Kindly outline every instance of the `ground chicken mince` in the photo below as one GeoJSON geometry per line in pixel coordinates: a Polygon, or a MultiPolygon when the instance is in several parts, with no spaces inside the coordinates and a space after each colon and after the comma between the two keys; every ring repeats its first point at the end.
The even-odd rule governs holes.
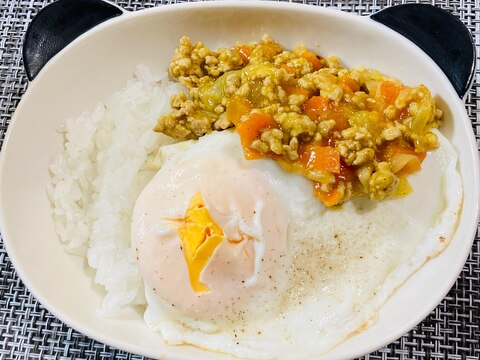
{"type": "Polygon", "coordinates": [[[339,205],[353,196],[368,197],[376,201],[395,196],[405,195],[412,191],[405,176],[419,170],[427,152],[437,147],[437,137],[431,130],[438,127],[443,113],[436,107],[429,90],[424,85],[410,87],[375,70],[360,67],[349,69],[343,67],[335,56],[322,57],[313,53],[301,44],[289,52],[266,35],[260,42],[238,45],[228,49],[210,50],[200,42],[193,44],[188,37],[182,37],[169,69],[172,76],[188,89],[171,97],[172,111],[158,120],[155,130],[179,140],[196,139],[214,130],[223,130],[234,127],[239,132],[246,159],[273,158],[286,170],[303,175],[312,181],[314,194],[327,206],[339,205]]]}

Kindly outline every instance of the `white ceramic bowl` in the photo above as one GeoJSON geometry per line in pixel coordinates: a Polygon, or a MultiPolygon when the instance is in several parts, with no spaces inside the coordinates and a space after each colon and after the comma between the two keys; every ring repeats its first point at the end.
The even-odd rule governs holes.
{"type": "Polygon", "coordinates": [[[126,14],[103,23],[74,41],[49,62],[29,86],[10,124],[1,159],[0,199],[1,227],[9,256],[24,283],[45,307],[68,325],[95,339],[124,350],[156,358],[189,359],[226,358],[191,346],[172,347],[165,345],[158,334],[152,333],[143,322],[141,309],[127,309],[117,318],[105,318],[96,314],[102,299],[102,289],[95,286],[91,272],[82,260],[66,254],[55,232],[46,191],[49,160],[63,139],[55,130],[69,117],[76,117],[124,85],[138,63],[143,63],[155,70],[166,69],[180,37],[185,34],[202,41],[212,48],[237,42],[256,40],[268,33],[288,48],[301,42],[323,54],[336,54],[349,66],[365,65],[395,76],[408,84],[425,83],[445,112],[444,132],[457,150],[465,197],[457,232],[450,245],[441,255],[430,261],[410,278],[388,301],[378,315],[378,321],[370,328],[350,338],[327,354],[321,359],[347,359],[365,354],[391,342],[408,331],[431,312],[453,285],[468,255],[478,222],[479,172],[478,154],[471,126],[462,101],[440,68],[420,49],[402,36],[371,19],[317,7],[294,5],[285,3],[215,2],[168,6],[126,14]]]}

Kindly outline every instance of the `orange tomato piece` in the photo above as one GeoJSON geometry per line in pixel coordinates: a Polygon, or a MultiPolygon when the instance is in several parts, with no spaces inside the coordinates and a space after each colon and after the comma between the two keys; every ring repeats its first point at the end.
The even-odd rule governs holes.
{"type": "Polygon", "coordinates": [[[321,200],[324,205],[328,207],[340,204],[343,199],[343,198],[340,192],[336,189],[334,189],[328,192],[325,192],[321,190],[321,184],[316,182],[314,182],[314,197],[315,197],[321,200]]]}
{"type": "Polygon", "coordinates": [[[332,117],[335,120],[336,124],[334,128],[336,130],[340,131],[348,128],[349,127],[348,118],[342,115],[343,114],[336,113],[336,116],[332,117]]]}
{"type": "Polygon", "coordinates": [[[403,120],[407,118],[410,114],[408,108],[408,106],[406,107],[401,110],[399,116],[398,114],[398,119],[403,122],[403,120]]]}
{"type": "Polygon", "coordinates": [[[240,137],[242,146],[244,153],[245,158],[249,160],[265,157],[261,154],[255,150],[250,147],[253,141],[259,138],[261,134],[261,130],[266,129],[278,127],[276,123],[270,114],[264,114],[254,113],[245,121],[236,126],[236,129],[240,137]]]}
{"type": "Polygon", "coordinates": [[[285,70],[288,74],[295,75],[296,71],[295,69],[289,66],[284,64],[285,65],[281,65],[280,68],[285,70]]]}
{"type": "Polygon", "coordinates": [[[280,45],[274,42],[266,42],[268,43],[263,43],[259,45],[262,51],[264,56],[270,59],[271,59],[276,55],[280,53],[283,49],[280,45]]]}
{"type": "Polygon", "coordinates": [[[353,182],[354,178],[355,178],[354,174],[354,170],[346,164],[341,160],[340,165],[340,171],[337,175],[336,178],[345,182],[353,182]]]}
{"type": "Polygon", "coordinates": [[[424,159],[425,159],[427,154],[424,152],[419,152],[421,153],[416,153],[416,154],[420,161],[422,163],[424,159]]]}
{"type": "Polygon", "coordinates": [[[406,141],[402,138],[397,138],[396,140],[389,142],[384,146],[380,149],[381,153],[381,158],[385,160],[390,162],[393,158],[400,153],[416,154],[413,147],[406,141]]]}
{"type": "Polygon", "coordinates": [[[406,175],[411,174],[420,170],[421,168],[421,164],[420,160],[417,156],[408,154],[400,154],[399,156],[395,158],[395,162],[400,162],[403,166],[395,173],[401,175],[406,175]]]}
{"type": "Polygon", "coordinates": [[[415,151],[403,150],[399,150],[392,159],[391,162],[392,166],[392,170],[397,170],[396,173],[400,175],[407,175],[416,172],[420,171],[422,162],[426,155],[425,153],[416,153],[415,151]]]}
{"type": "Polygon", "coordinates": [[[247,64],[249,63],[249,58],[253,49],[251,46],[246,45],[242,45],[242,46],[237,47],[237,49],[244,63],[247,64]]]}
{"type": "Polygon", "coordinates": [[[300,163],[306,167],[311,170],[321,170],[326,171],[337,174],[340,173],[341,168],[340,161],[340,154],[338,149],[333,147],[328,146],[312,145],[306,145],[300,147],[299,151],[300,163]]]}
{"type": "Polygon", "coordinates": [[[310,95],[310,91],[306,89],[294,85],[290,85],[285,83],[286,84],[282,84],[282,88],[283,88],[287,95],[304,95],[305,97],[309,97],[310,95]]]}
{"type": "Polygon", "coordinates": [[[321,118],[327,118],[331,108],[331,100],[324,96],[313,96],[303,104],[303,113],[308,116],[314,121],[316,121],[321,118]]]}
{"type": "Polygon", "coordinates": [[[319,70],[322,66],[320,59],[313,53],[309,51],[306,51],[301,54],[301,57],[305,59],[311,63],[312,65],[313,71],[315,71],[319,70]]]}
{"type": "Polygon", "coordinates": [[[349,93],[352,93],[360,90],[360,87],[358,83],[354,80],[347,74],[346,74],[339,78],[339,86],[345,91],[349,93]]]}
{"type": "Polygon", "coordinates": [[[226,110],[227,119],[236,126],[238,126],[243,115],[247,115],[253,110],[253,106],[249,100],[245,98],[234,98],[229,101],[227,105],[226,110]]]}
{"type": "Polygon", "coordinates": [[[396,85],[390,81],[382,81],[379,86],[380,90],[380,93],[383,99],[386,104],[391,104],[395,101],[399,94],[402,89],[402,87],[396,85]]]}
{"type": "Polygon", "coordinates": [[[383,152],[383,158],[387,160],[390,164],[393,172],[400,175],[406,175],[411,174],[420,170],[421,168],[421,164],[426,157],[426,153],[422,152],[418,153],[406,143],[402,142],[392,142],[387,145],[383,152]]]}

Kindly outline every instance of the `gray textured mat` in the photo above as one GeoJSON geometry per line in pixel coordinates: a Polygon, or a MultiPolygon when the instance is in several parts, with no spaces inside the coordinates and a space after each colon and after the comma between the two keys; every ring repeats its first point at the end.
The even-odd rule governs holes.
{"type": "MultiPolygon", "coordinates": [[[[2,240],[0,244],[0,359],[111,359],[144,359],[140,357],[120,351],[92,340],[66,326],[47,311],[32,296],[19,279],[4,249],[2,240]]],[[[480,360],[480,239],[477,231],[477,237],[469,257],[456,283],[442,303],[419,325],[392,344],[364,357],[366,359],[446,359],[480,360]]],[[[20,48],[27,25],[38,10],[51,1],[19,0],[0,0],[0,146],[12,115],[26,87],[26,78],[22,65],[20,48]]],[[[480,1],[450,1],[420,1],[427,3],[433,3],[457,15],[467,26],[473,34],[478,51],[480,47],[480,1]]],[[[304,3],[334,7],[340,10],[366,15],[391,5],[409,1],[359,1],[302,1],[304,3]]],[[[480,73],[478,69],[473,86],[466,100],[466,106],[477,136],[477,145],[480,145],[480,73]]],[[[137,10],[163,4],[170,1],[143,1],[117,0],[118,4],[129,10],[137,10]]]]}

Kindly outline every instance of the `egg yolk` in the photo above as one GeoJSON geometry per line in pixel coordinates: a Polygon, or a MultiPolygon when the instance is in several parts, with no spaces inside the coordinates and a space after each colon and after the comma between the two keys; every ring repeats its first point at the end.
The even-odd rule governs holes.
{"type": "Polygon", "coordinates": [[[192,198],[183,219],[178,219],[182,222],[178,229],[178,233],[188,269],[191,287],[196,292],[205,292],[211,290],[199,280],[202,271],[208,262],[214,251],[222,241],[224,237],[224,233],[211,217],[207,209],[201,193],[197,193],[192,198]]]}

